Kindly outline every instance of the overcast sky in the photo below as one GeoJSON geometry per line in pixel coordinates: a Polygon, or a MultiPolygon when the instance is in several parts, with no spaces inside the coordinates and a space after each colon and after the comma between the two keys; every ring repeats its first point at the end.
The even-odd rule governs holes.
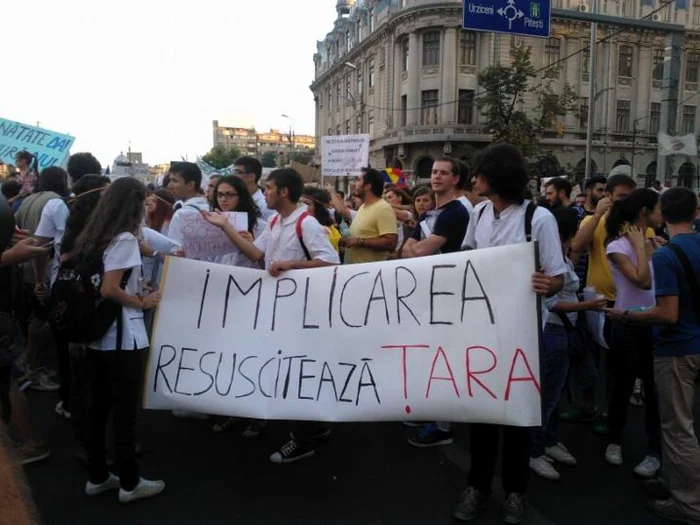
{"type": "Polygon", "coordinates": [[[71,152],[92,151],[105,166],[131,143],[132,150],[144,152],[144,161],[153,164],[204,153],[212,147],[211,120],[218,119],[222,125],[253,124],[259,130],[289,127],[289,121],[280,116],[284,113],[294,118],[297,133],[314,134],[314,102],[309,86],[314,75],[313,58],[317,43],[333,28],[336,0],[195,0],[67,0],[60,2],[49,0],[2,1],[2,34],[6,74],[0,92],[0,117],[36,125],[77,137],[71,152]]]}

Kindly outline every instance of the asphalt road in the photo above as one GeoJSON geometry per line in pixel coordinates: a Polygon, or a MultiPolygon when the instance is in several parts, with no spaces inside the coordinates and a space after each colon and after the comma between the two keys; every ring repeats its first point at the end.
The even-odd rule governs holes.
{"type": "MultiPolygon", "coordinates": [[[[396,423],[336,424],[330,442],[318,450],[315,457],[297,464],[281,466],[270,463],[266,457],[284,440],[288,430],[285,422],[275,422],[258,438],[246,439],[241,436],[242,424],[224,434],[211,433],[211,421],[183,420],[164,412],[142,412],[138,435],[143,444],[142,475],[166,480],[167,488],[160,497],[120,506],[114,493],[91,499],[82,494],[87,474],[75,459],[70,423],[52,413],[56,398],[52,393],[30,393],[37,420],[52,451],[51,460],[25,467],[45,525],[274,524],[311,525],[455,525],[450,512],[464,487],[469,464],[468,425],[456,425],[454,445],[420,450],[407,445],[406,438],[413,430],[396,423]]],[[[562,425],[562,440],[579,460],[577,468],[561,467],[562,480],[552,483],[532,475],[529,490],[530,511],[526,523],[533,525],[647,525],[667,523],[645,512],[646,493],[631,471],[644,455],[643,409],[630,406],[630,417],[623,451],[625,462],[620,468],[607,465],[602,458],[605,442],[584,425],[562,425]]],[[[486,513],[475,524],[499,524],[501,495],[498,490],[486,513]]]]}

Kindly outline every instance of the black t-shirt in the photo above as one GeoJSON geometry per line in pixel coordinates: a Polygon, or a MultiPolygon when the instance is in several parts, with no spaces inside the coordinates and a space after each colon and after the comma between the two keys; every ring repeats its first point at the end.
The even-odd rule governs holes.
{"type": "Polygon", "coordinates": [[[463,204],[457,200],[454,200],[441,207],[427,212],[420,217],[412,234],[412,238],[419,241],[427,236],[428,232],[445,238],[446,242],[441,248],[440,253],[453,253],[461,250],[461,246],[464,239],[469,221],[469,214],[463,204]]]}

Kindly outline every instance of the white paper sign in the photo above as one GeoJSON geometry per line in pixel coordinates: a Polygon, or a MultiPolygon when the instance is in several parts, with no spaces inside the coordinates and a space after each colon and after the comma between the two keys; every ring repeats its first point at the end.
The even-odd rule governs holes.
{"type": "MultiPolygon", "coordinates": [[[[222,229],[207,222],[199,210],[192,208],[183,208],[177,212],[173,218],[170,227],[173,241],[181,245],[186,257],[200,259],[233,253],[238,250],[222,229]]],[[[248,229],[248,217],[246,213],[238,212],[226,212],[230,224],[238,231],[244,231],[248,229]]]]}
{"type": "Polygon", "coordinates": [[[516,245],[421,258],[287,272],[277,279],[261,270],[225,266],[169,257],[162,282],[163,297],[158,309],[147,374],[145,404],[150,409],[180,409],[206,413],[268,419],[343,421],[444,420],[531,426],[540,425],[540,396],[537,303],[530,280],[535,268],[534,243],[516,245]]]}
{"type": "Polygon", "coordinates": [[[322,176],[359,176],[362,172],[362,168],[368,167],[369,157],[369,134],[360,134],[358,135],[340,135],[326,136],[322,137],[322,176]]]}

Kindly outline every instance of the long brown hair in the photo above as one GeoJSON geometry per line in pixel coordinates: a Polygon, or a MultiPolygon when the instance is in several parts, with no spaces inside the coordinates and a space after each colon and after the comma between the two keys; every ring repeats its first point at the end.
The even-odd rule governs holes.
{"type": "Polygon", "coordinates": [[[161,232],[165,223],[170,221],[174,213],[174,198],[169,192],[164,189],[159,189],[152,193],[156,200],[156,208],[154,212],[149,212],[145,219],[148,226],[152,229],[161,232]]]}

